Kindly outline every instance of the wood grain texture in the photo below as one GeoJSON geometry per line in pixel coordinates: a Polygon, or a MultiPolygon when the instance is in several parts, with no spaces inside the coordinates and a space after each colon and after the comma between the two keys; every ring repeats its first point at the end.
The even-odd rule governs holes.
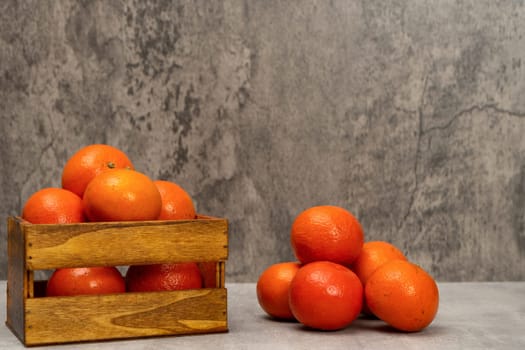
{"type": "Polygon", "coordinates": [[[111,295],[33,298],[26,300],[26,344],[29,345],[140,337],[217,332],[227,331],[227,290],[222,288],[181,291],[115,294],[111,295]]]}
{"type": "Polygon", "coordinates": [[[133,265],[172,262],[199,261],[215,261],[226,260],[228,256],[227,220],[207,217],[199,220],[181,221],[164,221],[113,223],[88,223],[64,225],[34,225],[18,220],[18,224],[23,226],[26,234],[26,245],[27,265],[29,270],[41,270],[65,267],[106,266],[133,265]]]}
{"type": "Polygon", "coordinates": [[[24,318],[24,300],[26,296],[23,291],[27,291],[28,285],[26,275],[24,252],[23,234],[20,226],[14,218],[10,217],[8,220],[8,240],[7,245],[9,266],[8,264],[8,272],[6,310],[6,324],[19,339],[24,343],[24,331],[25,327],[24,318]]]}
{"type": "Polygon", "coordinates": [[[217,273],[216,286],[224,286],[226,281],[226,262],[222,261],[220,262],[218,262],[218,269],[217,273]]]}

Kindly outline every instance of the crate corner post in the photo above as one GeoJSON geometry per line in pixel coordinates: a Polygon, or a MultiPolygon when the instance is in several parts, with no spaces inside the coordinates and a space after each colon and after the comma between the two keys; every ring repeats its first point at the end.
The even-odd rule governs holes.
{"type": "Polygon", "coordinates": [[[6,294],[6,326],[19,338],[21,342],[25,344],[25,301],[27,289],[29,282],[28,280],[30,272],[26,271],[24,228],[23,224],[19,218],[13,217],[8,217],[8,239],[7,243],[8,257],[7,285],[6,294]]]}

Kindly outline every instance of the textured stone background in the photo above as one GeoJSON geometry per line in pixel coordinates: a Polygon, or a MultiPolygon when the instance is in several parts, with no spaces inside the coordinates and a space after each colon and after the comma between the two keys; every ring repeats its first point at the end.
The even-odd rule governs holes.
{"type": "MultiPolygon", "coordinates": [[[[230,222],[230,256],[227,267],[229,281],[255,281],[262,270],[272,263],[294,258],[289,245],[289,229],[296,214],[316,204],[336,204],[351,210],[361,220],[367,240],[382,239],[395,243],[439,280],[523,280],[525,276],[525,8],[523,1],[263,1],[249,0],[215,1],[56,1],[4,0],[0,2],[0,214],[3,223],[8,215],[17,215],[29,194],[44,186],[59,186],[62,165],[73,152],[89,143],[109,143],[126,151],[138,169],[153,177],[174,180],[191,192],[201,213],[227,217],[230,222]]],[[[0,226],[0,278],[6,278],[6,224],[0,226]]]]}

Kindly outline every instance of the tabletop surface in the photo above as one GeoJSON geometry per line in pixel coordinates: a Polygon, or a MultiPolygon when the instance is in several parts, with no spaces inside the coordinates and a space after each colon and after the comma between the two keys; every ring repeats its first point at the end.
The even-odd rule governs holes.
{"type": "MultiPolygon", "coordinates": [[[[124,340],[37,347],[30,348],[58,349],[62,350],[77,349],[81,350],[94,349],[180,349],[327,349],[335,350],[344,349],[525,349],[525,282],[489,282],[485,283],[439,283],[440,297],[440,304],[437,316],[433,323],[423,331],[415,333],[400,333],[386,326],[382,321],[359,318],[342,331],[326,332],[310,330],[295,322],[280,322],[267,317],[257,303],[254,283],[230,283],[226,285],[228,292],[228,332],[202,335],[172,336],[133,340],[124,340]]],[[[0,281],[0,316],[3,320],[0,330],[0,349],[24,349],[24,347],[5,325],[6,281],[0,281]]]]}

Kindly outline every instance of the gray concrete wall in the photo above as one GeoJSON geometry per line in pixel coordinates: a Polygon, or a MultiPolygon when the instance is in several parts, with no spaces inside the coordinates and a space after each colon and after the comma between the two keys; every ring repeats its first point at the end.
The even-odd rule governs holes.
{"type": "Polygon", "coordinates": [[[244,0],[220,1],[54,1],[4,0],[0,2],[0,216],[0,278],[6,278],[6,216],[18,214],[29,195],[41,187],[60,185],[61,169],[68,157],[86,143],[109,143],[126,151],[138,169],[152,177],[177,181],[194,197],[199,212],[230,219],[230,256],[227,267],[228,281],[255,281],[262,270],[271,263],[293,259],[288,233],[294,217],[307,207],[320,204],[340,205],[352,211],[362,222],[367,240],[389,240],[440,280],[523,280],[525,276],[525,8],[523,1],[344,1],[266,1],[244,0]]]}

